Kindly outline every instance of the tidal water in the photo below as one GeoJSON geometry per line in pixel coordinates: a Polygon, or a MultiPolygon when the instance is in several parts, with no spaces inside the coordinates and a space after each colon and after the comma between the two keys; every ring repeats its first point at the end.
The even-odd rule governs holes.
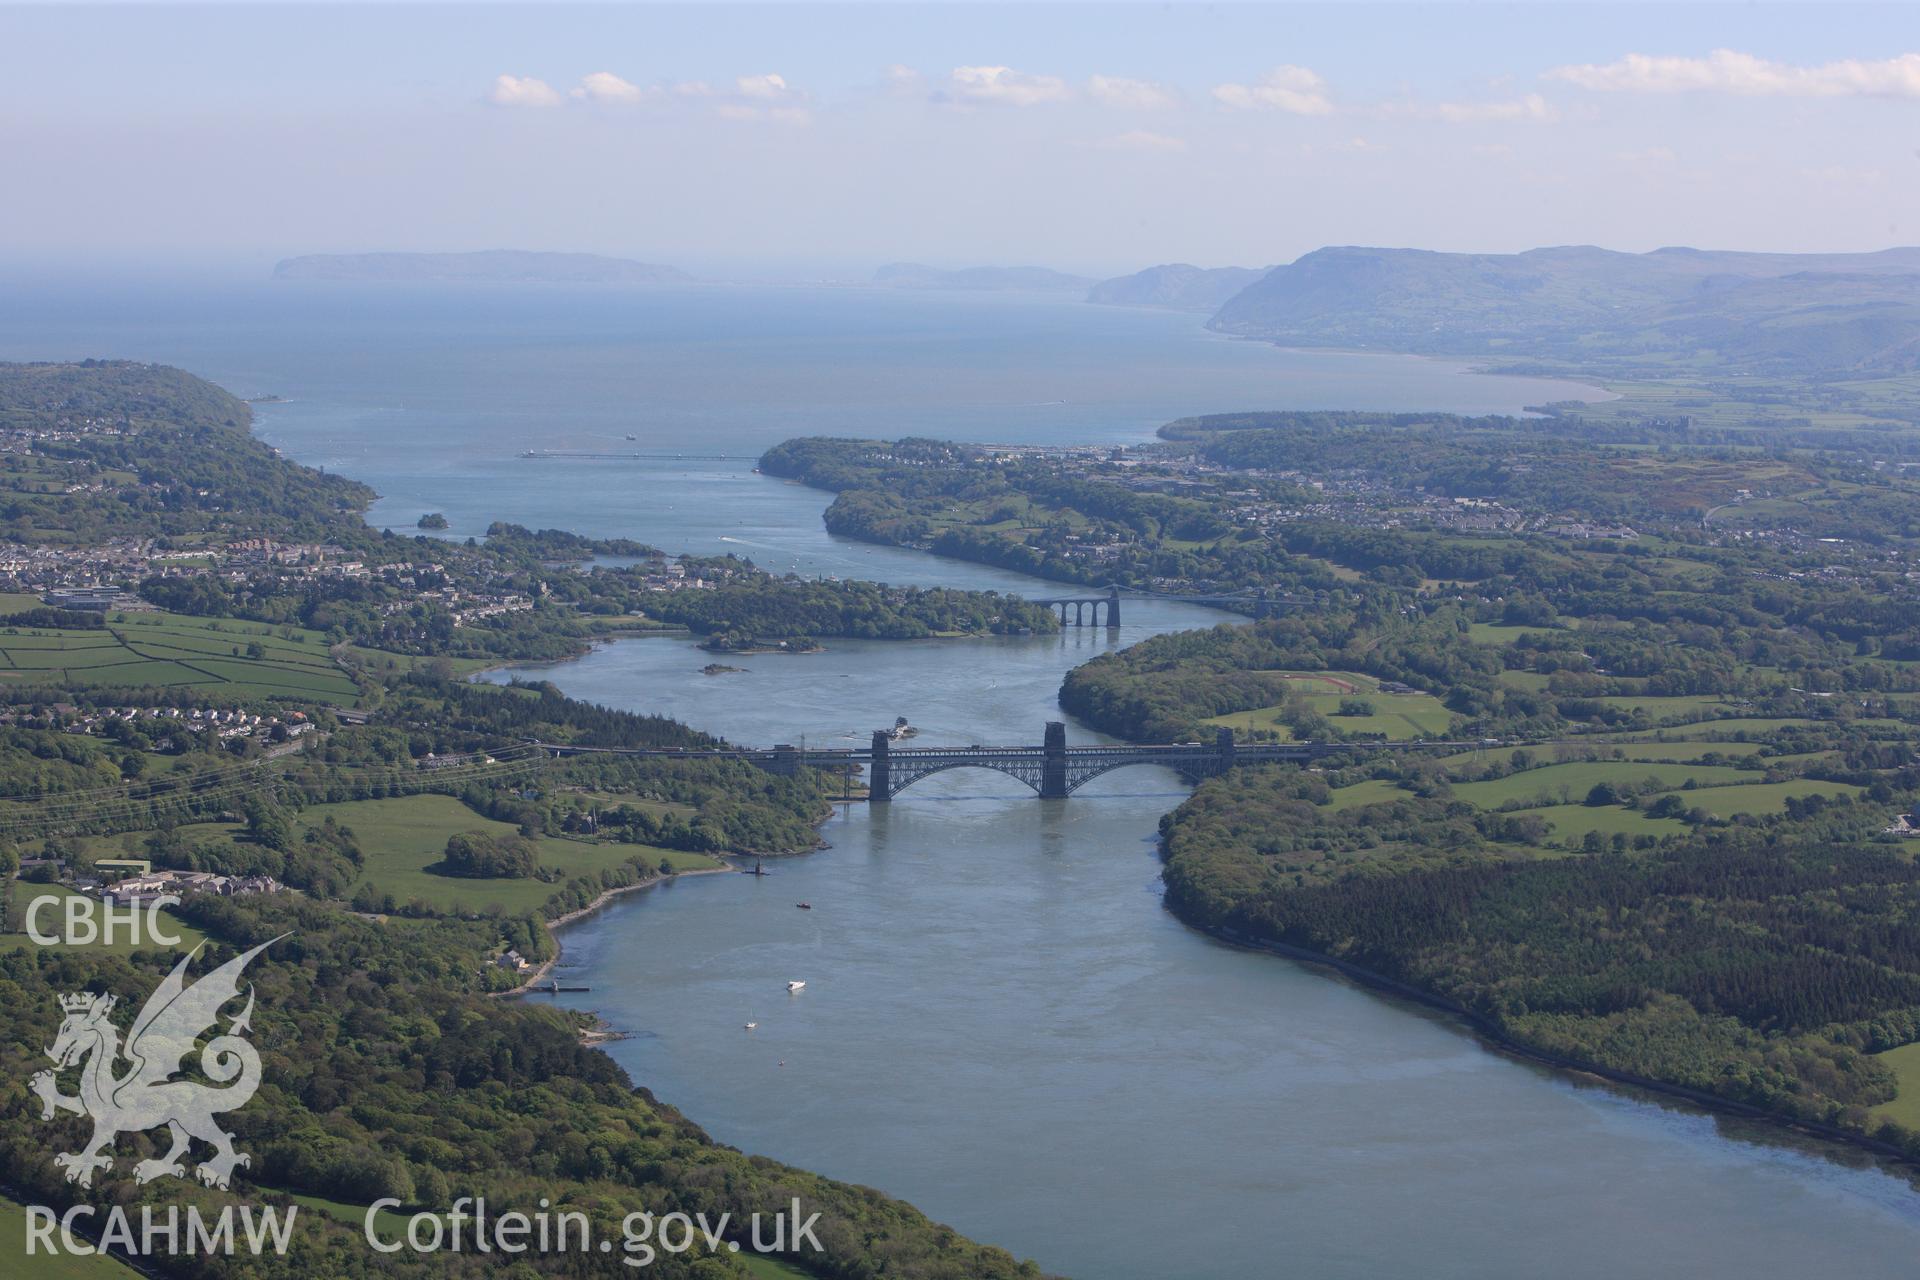
{"type": "Polygon", "coordinates": [[[1404,357],[1293,352],[1207,334],[1196,317],[1035,297],[812,288],[695,287],[682,289],[424,288],[284,283],[204,289],[125,286],[9,287],[0,279],[0,359],[65,359],[99,354],[179,364],[245,397],[284,396],[256,410],[258,433],[297,459],[367,481],[383,495],[369,518],[404,533],[428,510],[446,514],[452,538],[480,534],[495,519],[648,540],[673,551],[738,552],[777,568],[926,581],[942,572],[924,557],[824,548],[815,496],[772,489],[750,473],[763,450],[793,435],[902,436],[1045,444],[1140,441],[1177,416],[1275,406],[1496,412],[1599,393],[1565,381],[1462,374],[1460,365],[1404,357]],[[809,556],[783,555],[767,541],[802,527],[815,542],[809,556]],[[523,459],[530,451],[642,455],[620,459],[523,459]]]}
{"type": "MultiPolygon", "coordinates": [[[[593,986],[581,1002],[633,1037],[608,1047],[629,1072],[724,1141],[909,1198],[936,1218],[1067,1274],[1116,1280],[1328,1277],[1913,1276],[1920,1267],[1920,1193],[1854,1158],[1536,1069],[1489,1052],[1454,1024],[1283,959],[1222,946],[1183,927],[1161,907],[1154,823],[1185,794],[1171,774],[1129,768],[1046,804],[1001,774],[938,774],[887,806],[853,807],[822,830],[832,848],[775,864],[771,877],[699,876],[626,898],[566,933],[567,976],[593,986]]],[[[829,538],[818,523],[827,496],[753,475],[751,457],[788,434],[924,435],[1050,443],[1136,440],[1181,414],[1263,407],[1516,409],[1580,390],[1399,358],[1293,353],[1208,337],[1193,318],[1021,298],[729,289],[659,291],[75,288],[0,291],[0,359],[120,355],[178,363],[244,394],[289,397],[259,411],[258,430],[291,456],[366,479],[385,494],[372,519],[399,529],[438,509],[464,537],[496,518],[645,540],[675,551],[737,551],[771,567],[887,580],[1045,591],[1017,576],[829,538]],[[646,453],[626,461],[526,461],[530,449],[646,453]]],[[[1036,742],[1063,672],[1105,648],[1223,619],[1190,606],[1130,604],[1122,632],[907,644],[836,642],[821,655],[729,658],[746,673],[704,677],[705,654],[679,638],[626,641],[531,674],[598,702],[675,715],[740,741],[837,745],[906,714],[930,743],[1036,742]]]]}
{"type": "MultiPolygon", "coordinates": [[[[633,1036],[609,1048],[629,1071],[729,1143],[902,1195],[941,1220],[1070,1275],[1127,1280],[1248,1277],[1795,1277],[1826,1273],[1840,1257],[1851,1275],[1911,1278],[1920,1259],[1920,1196],[1894,1177],[1781,1140],[1494,1055],[1451,1022],[1279,958],[1224,946],[1183,927],[1161,907],[1154,824],[1185,792],[1171,773],[1136,767],[1102,776],[1066,801],[1041,802],[1015,780],[985,770],[936,774],[885,806],[851,806],[822,830],[830,850],[772,863],[769,877],[698,876],[624,899],[565,933],[565,976],[594,988],[570,1000],[633,1036]]],[[[1063,671],[1116,644],[1217,620],[1201,609],[1134,604],[1122,633],[916,645],[840,642],[819,655],[728,658],[746,673],[703,677],[704,653],[682,639],[616,643],[578,662],[524,672],[599,702],[664,711],[742,741],[842,745],[905,713],[928,744],[1036,741],[1063,671]]]]}

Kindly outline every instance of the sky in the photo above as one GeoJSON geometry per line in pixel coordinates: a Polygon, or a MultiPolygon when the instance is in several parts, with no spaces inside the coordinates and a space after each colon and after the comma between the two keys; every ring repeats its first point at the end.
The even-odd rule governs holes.
{"type": "Polygon", "coordinates": [[[596,5],[0,5],[0,262],[186,264],[253,274],[294,253],[513,248],[605,252],[736,278],[864,278],[879,263],[1037,264],[1104,277],[1167,261],[1259,267],[1331,243],[1500,252],[1580,242],[1639,252],[1670,244],[1784,251],[1853,251],[1920,242],[1920,6],[1545,4],[596,5]]]}

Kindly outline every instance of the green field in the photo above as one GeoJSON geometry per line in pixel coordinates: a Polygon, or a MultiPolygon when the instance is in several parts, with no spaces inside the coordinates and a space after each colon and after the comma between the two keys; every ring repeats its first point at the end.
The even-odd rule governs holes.
{"type": "Polygon", "coordinates": [[[1820,794],[1828,796],[1853,796],[1861,793],[1862,787],[1851,784],[1796,778],[1776,783],[1754,783],[1678,793],[1689,808],[1699,807],[1719,818],[1728,818],[1742,813],[1762,815],[1780,812],[1788,798],[1820,794]]]}
{"type": "Polygon", "coordinates": [[[1557,626],[1541,627],[1507,625],[1475,622],[1468,625],[1468,636],[1474,643],[1504,646],[1511,644],[1526,635],[1538,635],[1561,629],[1557,626]]]}
{"type": "Polygon", "coordinates": [[[138,1280],[139,1273],[111,1257],[100,1254],[77,1256],[60,1253],[49,1256],[43,1252],[36,1253],[30,1262],[26,1261],[26,1211],[24,1206],[10,1199],[0,1198],[0,1259],[9,1259],[0,1271],[29,1280],[138,1280]],[[12,1259],[24,1259],[16,1264],[12,1259]]]}
{"type": "Polygon", "coordinates": [[[1606,838],[1619,833],[1631,837],[1643,835],[1658,836],[1684,834],[1688,829],[1686,824],[1676,819],[1652,819],[1639,811],[1617,806],[1588,806],[1581,804],[1565,804],[1525,810],[1526,814],[1544,819],[1552,828],[1554,837],[1562,841],[1583,839],[1588,832],[1595,832],[1606,838]]]}
{"type": "MultiPolygon", "coordinates": [[[[16,880],[10,887],[14,896],[25,908],[33,899],[45,897],[61,899],[87,897],[63,886],[33,884],[16,880]]],[[[163,931],[181,938],[175,950],[190,950],[206,939],[204,933],[177,919],[169,912],[163,911],[163,931]]],[[[82,949],[128,955],[134,951],[162,949],[163,944],[149,940],[138,943],[120,940],[126,926],[116,921],[116,941],[111,944],[89,943],[82,949]]],[[[64,926],[63,908],[43,908],[37,924],[44,933],[58,933],[64,926]]],[[[24,932],[0,933],[0,951],[40,946],[24,932]]],[[[105,856],[117,856],[117,852],[105,856]]]]}
{"type": "MultiPolygon", "coordinates": [[[[474,879],[442,875],[425,869],[440,860],[450,835],[479,831],[498,837],[515,833],[516,827],[484,817],[452,797],[437,793],[319,805],[301,811],[295,820],[300,827],[317,827],[329,817],[352,829],[366,861],[348,896],[367,885],[402,904],[418,901],[437,911],[478,912],[496,906],[516,912],[537,909],[561,886],[536,879],[474,879]]],[[[594,842],[545,835],[536,841],[542,866],[561,871],[566,879],[619,867],[632,857],[644,855],[651,866],[666,858],[677,870],[708,869],[722,864],[706,855],[635,844],[594,842]]],[[[179,826],[179,834],[192,845],[244,842],[244,827],[231,823],[198,823],[179,826]]],[[[126,856],[126,835],[83,838],[82,845],[96,857],[126,856]]],[[[660,812],[692,812],[684,808],[625,798],[625,802],[660,812]]],[[[618,803],[624,798],[607,794],[607,803],[618,803]]],[[[134,833],[135,842],[148,833],[134,833]]]]}
{"type": "MultiPolygon", "coordinates": [[[[1352,672],[1300,673],[1289,677],[1289,687],[1297,688],[1311,708],[1328,719],[1344,734],[1376,734],[1395,739],[1428,738],[1444,735],[1453,718],[1438,698],[1426,693],[1393,694],[1381,692],[1375,678],[1352,672]],[[1373,705],[1374,714],[1365,716],[1343,716],[1336,714],[1343,698],[1363,698],[1373,705]]],[[[1247,732],[1257,729],[1286,734],[1286,727],[1276,721],[1283,704],[1274,705],[1210,718],[1203,723],[1247,732]]]]}
{"type": "Polygon", "coordinates": [[[1891,1120],[1909,1129],[1920,1130],[1920,1042],[1902,1046],[1873,1055],[1876,1060],[1890,1068],[1895,1073],[1897,1093],[1892,1100],[1872,1108],[1871,1113],[1876,1120],[1891,1120]]]}
{"type": "Polygon", "coordinates": [[[1370,779],[1360,783],[1331,790],[1328,807],[1335,810],[1343,810],[1408,798],[1411,794],[1403,789],[1392,779],[1370,779]]]}
{"type": "MultiPolygon", "coordinates": [[[[1522,771],[1501,778],[1454,784],[1452,796],[1487,811],[1518,804],[1511,812],[1540,818],[1551,824],[1554,841],[1579,841],[1592,831],[1608,838],[1616,834],[1660,836],[1685,834],[1689,826],[1678,819],[1653,818],[1625,805],[1589,806],[1582,802],[1592,787],[1601,783],[1636,786],[1653,777],[1665,791],[1642,793],[1640,803],[1643,808],[1661,794],[1676,794],[1689,809],[1698,807],[1719,818],[1779,813],[1789,797],[1855,795],[1859,786],[1798,778],[1772,783],[1756,781],[1754,772],[1724,765],[1639,760],[1617,761],[1571,761],[1522,771]]],[[[1339,810],[1392,801],[1408,795],[1391,779],[1372,779],[1331,791],[1328,807],[1339,810]]],[[[1475,758],[1470,752],[1453,758],[1459,762],[1475,758]]]]}
{"type": "MultiPolygon", "coordinates": [[[[1786,727],[1831,724],[1835,722],[1795,717],[1742,717],[1707,721],[1663,730],[1667,736],[1693,739],[1742,733],[1749,737],[1771,734],[1786,727]]],[[[1900,737],[1912,733],[1915,727],[1898,720],[1862,718],[1845,722],[1849,727],[1900,737]]]]}
{"type": "Polygon", "coordinates": [[[1531,802],[1543,796],[1549,804],[1579,803],[1596,784],[1634,785],[1655,777],[1662,789],[1677,789],[1691,781],[1701,786],[1752,781],[1756,775],[1728,766],[1627,761],[1589,761],[1551,765],[1519,772],[1500,779],[1454,785],[1454,796],[1482,808],[1494,809],[1513,802],[1531,802]]]}
{"type": "MultiPolygon", "coordinates": [[[[334,662],[321,632],[220,619],[205,619],[162,613],[131,612],[108,614],[108,626],[102,630],[0,627],[0,683],[91,688],[157,686],[194,688],[238,698],[277,696],[351,706],[360,695],[353,679],[334,662]]],[[[7,612],[19,612],[18,597],[10,597],[7,612]]]]}
{"type": "MultiPolygon", "coordinates": [[[[463,832],[481,831],[499,837],[515,833],[514,826],[485,818],[449,795],[423,794],[412,796],[317,806],[300,813],[302,825],[319,825],[328,815],[352,829],[367,859],[354,891],[367,884],[403,903],[418,900],[439,911],[483,911],[495,905],[513,911],[535,910],[560,887],[534,879],[477,880],[441,875],[425,869],[440,860],[448,837],[463,832]]],[[[622,843],[600,844],[548,836],[538,839],[540,864],[563,872],[567,878],[615,868],[638,855],[655,864],[665,857],[679,870],[711,868],[722,864],[704,855],[622,843]]]]}
{"type": "MultiPolygon", "coordinates": [[[[313,1195],[284,1192],[294,1203],[351,1227],[358,1233],[364,1228],[368,1206],[352,1204],[313,1195]]],[[[384,1240],[404,1239],[408,1219],[407,1215],[392,1209],[382,1209],[374,1214],[375,1228],[384,1240]]]]}
{"type": "Polygon", "coordinates": [[[1695,761],[1708,754],[1717,754],[1730,758],[1743,758],[1759,753],[1766,744],[1760,742],[1726,743],[1693,740],[1620,744],[1618,748],[1628,760],[1649,761],[1695,761]]]}
{"type": "Polygon", "coordinates": [[[1730,709],[1730,705],[1718,694],[1670,696],[1610,696],[1599,699],[1607,706],[1630,713],[1643,713],[1648,720],[1656,724],[1695,720],[1715,715],[1730,709]]]}

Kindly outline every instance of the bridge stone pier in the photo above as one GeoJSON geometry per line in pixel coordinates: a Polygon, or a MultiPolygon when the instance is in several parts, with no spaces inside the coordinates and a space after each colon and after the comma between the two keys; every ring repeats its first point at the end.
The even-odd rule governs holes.
{"type": "Polygon", "coordinates": [[[1041,782],[1038,791],[1041,799],[1064,799],[1070,794],[1068,761],[1064,722],[1050,722],[1045,724],[1042,752],[1041,782]]]}
{"type": "Polygon", "coordinates": [[[1035,599],[1030,602],[1057,610],[1062,625],[1079,627],[1092,626],[1119,627],[1121,618],[1119,589],[1114,585],[1104,596],[1075,596],[1035,599]]]}
{"type": "Polygon", "coordinates": [[[1065,799],[1095,777],[1133,764],[1169,768],[1190,784],[1220,775],[1240,765],[1273,762],[1306,763],[1333,756],[1351,756],[1382,752],[1454,752],[1503,745],[1499,740],[1236,743],[1230,730],[1221,728],[1212,742],[1068,746],[1064,722],[1048,722],[1039,746],[900,747],[886,730],[874,730],[869,747],[800,748],[787,743],[767,748],[724,745],[708,748],[619,748],[528,741],[520,748],[556,758],[594,753],[678,761],[736,760],[791,777],[807,766],[850,775],[865,767],[870,803],[889,803],[904,789],[933,774],[959,768],[985,768],[1015,777],[1044,799],[1065,799]]]}
{"type": "Polygon", "coordinates": [[[1172,769],[1190,784],[1225,772],[1244,762],[1281,759],[1306,760],[1339,751],[1354,751],[1354,744],[1279,744],[1243,747],[1235,743],[1230,729],[1220,729],[1213,743],[1196,742],[1153,746],[1119,745],[1068,747],[1064,722],[1047,722],[1040,747],[896,748],[885,730],[875,731],[864,761],[868,770],[868,800],[873,803],[889,802],[909,785],[933,774],[957,768],[986,768],[1013,776],[1032,788],[1041,799],[1065,799],[1089,781],[1115,769],[1133,765],[1154,765],[1172,769]]]}

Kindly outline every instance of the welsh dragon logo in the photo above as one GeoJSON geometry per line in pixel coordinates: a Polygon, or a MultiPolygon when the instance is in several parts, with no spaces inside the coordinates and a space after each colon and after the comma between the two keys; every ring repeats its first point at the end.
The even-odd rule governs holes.
{"type": "Polygon", "coordinates": [[[176,1077],[203,1034],[215,1030],[222,1006],[239,995],[241,973],[274,939],[243,953],[187,987],[183,975],[199,948],[182,958],[146,1002],[134,1022],[123,1049],[127,1066],[120,1068],[122,1048],[118,1031],[109,1018],[117,997],[81,992],[60,997],[66,1015],[49,1054],[58,1068],[35,1073],[29,1087],[41,1098],[44,1120],[63,1110],[92,1117],[96,1129],[83,1150],[54,1157],[70,1182],[91,1187],[94,1171],[112,1168],[107,1154],[119,1134],[167,1127],[173,1146],[162,1156],[135,1165],[135,1180],[143,1184],[161,1176],[185,1177],[182,1159],[194,1138],[215,1148],[215,1155],[195,1167],[195,1175],[206,1185],[226,1189],[234,1168],[250,1164],[250,1157],[235,1150],[231,1136],[214,1121],[215,1114],[236,1110],[250,1101],[261,1081],[261,1062],[255,1049],[242,1035],[249,1030],[254,998],[249,983],[245,1008],[200,1048],[199,1069],[213,1084],[176,1077]],[[56,1075],[82,1063],[78,1096],[60,1094],[56,1075]]]}

